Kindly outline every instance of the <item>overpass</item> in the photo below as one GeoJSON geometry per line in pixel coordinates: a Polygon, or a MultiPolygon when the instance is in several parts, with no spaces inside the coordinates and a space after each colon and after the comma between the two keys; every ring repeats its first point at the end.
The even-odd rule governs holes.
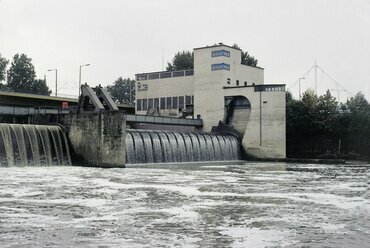
{"type": "MultiPolygon", "coordinates": [[[[76,98],[59,97],[39,95],[23,93],[13,92],[0,91],[0,107],[7,113],[11,112],[8,109],[12,109],[14,113],[24,113],[24,108],[28,108],[32,113],[34,111],[30,109],[61,109],[63,102],[67,103],[69,109],[72,110],[76,109],[78,104],[78,99],[76,98]],[[17,107],[22,107],[19,112],[17,111],[17,107]]],[[[116,104],[120,110],[124,110],[128,113],[134,113],[135,109],[135,106],[130,104],[116,104]]],[[[0,109],[0,115],[2,112],[0,109]]]]}

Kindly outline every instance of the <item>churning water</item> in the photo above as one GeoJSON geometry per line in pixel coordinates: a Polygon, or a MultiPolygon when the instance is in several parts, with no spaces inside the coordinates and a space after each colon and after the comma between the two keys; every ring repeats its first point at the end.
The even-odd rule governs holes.
{"type": "Polygon", "coordinates": [[[108,169],[65,166],[39,167],[0,167],[0,247],[223,247],[368,247],[370,240],[370,202],[369,183],[370,165],[310,165],[275,163],[246,163],[215,162],[205,163],[144,165],[122,169],[108,169]]]}
{"type": "Polygon", "coordinates": [[[68,145],[65,133],[59,126],[24,125],[20,124],[4,124],[0,123],[0,167],[3,166],[52,165],[71,165],[71,162],[68,145]]]}
{"type": "Polygon", "coordinates": [[[240,151],[238,139],[231,135],[200,134],[165,131],[143,130],[128,129],[126,133],[126,164],[153,163],[185,162],[204,161],[221,161],[240,160],[240,151]]]}

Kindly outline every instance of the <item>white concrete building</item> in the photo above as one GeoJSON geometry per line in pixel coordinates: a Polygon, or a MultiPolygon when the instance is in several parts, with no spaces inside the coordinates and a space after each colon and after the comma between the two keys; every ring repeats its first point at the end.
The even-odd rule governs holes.
{"type": "Polygon", "coordinates": [[[171,72],[164,71],[149,73],[141,73],[136,75],[136,114],[153,114],[175,116],[180,116],[184,108],[191,109],[192,117],[203,119],[203,131],[208,132],[221,121],[237,129],[243,138],[242,143],[247,155],[263,158],[281,158],[286,156],[285,125],[285,85],[264,85],[264,69],[259,67],[253,67],[241,64],[241,50],[222,44],[211,46],[203,47],[194,49],[194,70],[175,71],[171,72]]]}

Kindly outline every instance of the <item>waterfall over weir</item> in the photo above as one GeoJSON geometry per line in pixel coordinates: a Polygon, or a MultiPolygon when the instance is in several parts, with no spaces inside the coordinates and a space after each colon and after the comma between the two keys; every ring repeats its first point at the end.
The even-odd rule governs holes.
{"type": "Polygon", "coordinates": [[[26,125],[18,124],[0,124],[0,166],[4,167],[7,166],[30,166],[34,165],[38,166],[53,165],[71,165],[71,160],[66,135],[60,127],[56,126],[26,125]]]}
{"type": "Polygon", "coordinates": [[[240,159],[240,152],[239,143],[236,137],[229,135],[201,134],[187,133],[183,133],[168,131],[140,130],[129,129],[126,133],[126,164],[151,163],[184,162],[209,161],[215,161],[236,160],[240,159]]]}

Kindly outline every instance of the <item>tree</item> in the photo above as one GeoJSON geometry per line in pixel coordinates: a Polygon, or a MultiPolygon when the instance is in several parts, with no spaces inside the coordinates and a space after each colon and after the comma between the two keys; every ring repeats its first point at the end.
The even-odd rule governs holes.
{"type": "Polygon", "coordinates": [[[49,89],[44,80],[38,79],[36,79],[32,84],[28,92],[27,93],[42,95],[50,95],[52,91],[50,90],[49,89]]]}
{"type": "Polygon", "coordinates": [[[337,110],[338,104],[335,98],[331,95],[330,90],[327,90],[325,95],[320,96],[318,99],[316,108],[317,110],[316,123],[318,128],[321,132],[322,133],[327,135],[329,134],[333,134],[337,118],[337,110]]]}
{"type": "Polygon", "coordinates": [[[362,92],[358,92],[355,96],[350,98],[350,100],[348,100],[346,104],[348,109],[352,112],[360,112],[369,111],[369,104],[364,95],[362,92]]]}
{"type": "Polygon", "coordinates": [[[258,61],[258,60],[253,57],[255,56],[250,56],[246,50],[245,52],[236,44],[234,44],[233,47],[241,50],[241,64],[248,65],[248,66],[257,67],[258,61]]]}
{"type": "Polygon", "coordinates": [[[12,90],[16,92],[20,92],[29,93],[31,87],[33,82],[35,81],[36,75],[34,67],[32,63],[31,64],[32,59],[27,57],[25,54],[16,54],[13,58],[10,69],[8,70],[7,81],[7,86],[12,90]]]}
{"type": "Polygon", "coordinates": [[[111,94],[111,96],[116,103],[127,103],[131,104],[134,102],[135,98],[135,80],[131,80],[130,78],[126,78],[124,79],[120,77],[111,85],[106,86],[106,90],[111,94]]]}
{"type": "Polygon", "coordinates": [[[3,82],[5,79],[5,77],[6,67],[9,61],[1,56],[1,53],[0,56],[0,85],[2,80],[3,82]]]}
{"type": "Polygon", "coordinates": [[[184,52],[180,52],[176,53],[172,61],[172,63],[168,62],[168,65],[166,69],[168,71],[185,70],[194,68],[194,53],[189,51],[182,51],[184,52]]]}
{"type": "Polygon", "coordinates": [[[32,59],[27,57],[25,54],[16,54],[13,58],[11,65],[8,71],[7,80],[7,84],[5,88],[7,90],[18,92],[34,94],[45,95],[50,95],[52,91],[49,89],[44,80],[36,79],[36,75],[34,65],[31,63],[32,59]]]}

